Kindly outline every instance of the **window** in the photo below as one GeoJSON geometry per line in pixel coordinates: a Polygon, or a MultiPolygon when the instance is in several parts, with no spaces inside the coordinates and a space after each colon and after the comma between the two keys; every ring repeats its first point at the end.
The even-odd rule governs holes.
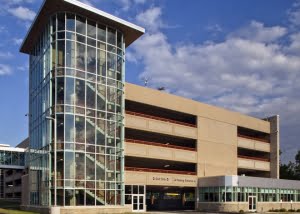
{"type": "Polygon", "coordinates": [[[75,15],[73,14],[67,14],[66,25],[66,29],[70,31],[75,31],[75,15]]]}
{"type": "Polygon", "coordinates": [[[76,52],[76,68],[81,70],[85,70],[86,60],[86,52],[85,45],[80,43],[76,43],[77,47],[76,52]]]}
{"type": "Polygon", "coordinates": [[[76,19],[76,32],[81,34],[86,35],[86,19],[80,16],[77,16],[76,19]]]}

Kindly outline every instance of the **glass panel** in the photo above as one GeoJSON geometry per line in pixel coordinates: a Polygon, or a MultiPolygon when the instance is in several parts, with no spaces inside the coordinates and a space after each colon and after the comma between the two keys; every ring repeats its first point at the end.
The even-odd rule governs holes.
{"type": "Polygon", "coordinates": [[[58,13],[57,15],[57,19],[58,31],[63,30],[65,30],[65,13],[58,13]]]}
{"type": "Polygon", "coordinates": [[[95,180],[95,155],[93,154],[87,153],[86,156],[86,179],[89,180],[95,180]]]}
{"type": "Polygon", "coordinates": [[[105,179],[105,155],[100,154],[96,154],[96,173],[97,177],[96,178],[97,180],[101,180],[104,181],[105,179]]]}
{"type": "Polygon", "coordinates": [[[75,174],[74,169],[75,168],[74,153],[72,152],[65,152],[65,166],[68,166],[65,169],[65,179],[73,179],[75,178],[75,174]]]}
{"type": "Polygon", "coordinates": [[[132,195],[125,195],[125,204],[131,204],[132,202],[132,195]]]}
{"type": "Polygon", "coordinates": [[[98,54],[97,58],[98,62],[97,61],[98,65],[98,75],[106,76],[106,52],[102,50],[98,49],[98,54]]]}
{"type": "Polygon", "coordinates": [[[106,201],[108,205],[114,205],[115,203],[115,191],[113,190],[109,191],[106,191],[106,201]]]}
{"type": "Polygon", "coordinates": [[[68,189],[66,189],[65,192],[65,205],[68,206],[74,206],[75,204],[75,199],[74,190],[68,189]]]}
{"type": "Polygon", "coordinates": [[[109,28],[107,30],[107,42],[113,45],[116,45],[116,30],[109,28]]]}
{"type": "Polygon", "coordinates": [[[68,67],[75,68],[75,43],[76,42],[67,40],[66,43],[66,66],[68,67]]]}
{"type": "Polygon", "coordinates": [[[75,15],[73,14],[67,14],[66,27],[67,30],[71,31],[75,31],[75,15]]]}
{"type": "Polygon", "coordinates": [[[76,190],[75,193],[76,201],[76,205],[84,205],[84,190],[76,190]]]}
{"type": "Polygon", "coordinates": [[[93,118],[88,118],[87,116],[86,121],[86,143],[89,144],[95,144],[95,119],[93,118]]]}
{"type": "Polygon", "coordinates": [[[95,48],[88,46],[87,47],[87,71],[92,73],[96,73],[96,48],[95,48]]]}
{"type": "Polygon", "coordinates": [[[74,105],[75,103],[75,96],[74,87],[75,89],[74,83],[75,85],[74,80],[75,82],[74,78],[71,78],[67,77],[66,80],[66,98],[65,103],[67,104],[74,105]]]}
{"type": "Polygon", "coordinates": [[[104,26],[100,24],[98,24],[98,40],[100,40],[106,42],[106,26],[104,26]]]}
{"type": "Polygon", "coordinates": [[[57,143],[63,143],[64,141],[64,116],[62,114],[58,114],[56,115],[57,131],[57,143]]]}
{"type": "Polygon", "coordinates": [[[76,79],[76,105],[83,106],[85,106],[85,82],[82,80],[76,79]]]}
{"type": "Polygon", "coordinates": [[[57,66],[60,67],[64,67],[65,63],[64,52],[65,54],[65,43],[64,39],[63,41],[59,40],[61,41],[57,41],[57,66]]]}
{"type": "Polygon", "coordinates": [[[57,173],[56,175],[58,180],[63,179],[64,177],[64,156],[63,152],[57,152],[57,173]]]}
{"type": "Polygon", "coordinates": [[[86,56],[86,52],[85,54],[86,48],[85,50],[85,45],[80,43],[75,43],[77,44],[76,59],[76,68],[78,69],[85,70],[86,56]]]}
{"type": "Polygon", "coordinates": [[[83,153],[75,153],[75,161],[76,171],[75,178],[79,180],[84,180],[85,178],[84,174],[85,172],[85,157],[83,153]]]}
{"type": "Polygon", "coordinates": [[[57,191],[57,205],[59,206],[63,206],[64,197],[63,190],[59,189],[57,191]]]}
{"type": "Polygon", "coordinates": [[[80,16],[77,16],[76,19],[76,32],[77,32],[84,35],[86,34],[86,19],[80,16]]]}
{"type": "Polygon", "coordinates": [[[89,21],[88,19],[87,24],[87,35],[93,38],[96,38],[96,23],[92,21],[89,21]]]}
{"type": "Polygon", "coordinates": [[[74,142],[74,115],[72,115],[66,114],[65,119],[65,141],[70,142],[74,142]]]}
{"type": "Polygon", "coordinates": [[[103,190],[96,190],[96,197],[97,195],[96,201],[96,205],[104,205],[105,203],[105,191],[103,190]]]}
{"type": "Polygon", "coordinates": [[[107,57],[108,57],[107,61],[107,65],[108,77],[115,79],[116,77],[115,78],[116,62],[116,56],[115,54],[107,53],[107,57]]]}
{"type": "Polygon", "coordinates": [[[118,31],[117,34],[117,46],[120,48],[122,48],[122,33],[118,31]]]}
{"type": "Polygon", "coordinates": [[[96,127],[97,135],[97,145],[105,145],[105,120],[99,119],[97,121],[97,129],[96,127]]]}
{"type": "Polygon", "coordinates": [[[139,194],[144,194],[144,186],[139,186],[139,194]]]}
{"type": "Polygon", "coordinates": [[[56,83],[57,93],[57,104],[63,104],[64,102],[64,78],[60,77],[58,77],[56,78],[57,84],[56,83]]]}
{"type": "Polygon", "coordinates": [[[56,30],[56,15],[53,15],[52,18],[51,22],[52,20],[52,32],[53,34],[56,30]]]}
{"type": "Polygon", "coordinates": [[[97,107],[95,106],[96,100],[96,92],[95,94],[96,87],[95,83],[87,82],[86,81],[87,91],[86,106],[90,108],[96,109],[95,108],[97,107]]]}
{"type": "Polygon", "coordinates": [[[85,142],[85,122],[84,117],[80,116],[76,116],[75,124],[76,132],[76,142],[86,143],[85,142]]]}

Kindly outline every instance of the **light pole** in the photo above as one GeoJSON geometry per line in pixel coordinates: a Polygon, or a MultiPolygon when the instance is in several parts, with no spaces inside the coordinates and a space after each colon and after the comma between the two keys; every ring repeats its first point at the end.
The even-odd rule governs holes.
{"type": "Polygon", "coordinates": [[[57,127],[56,122],[56,118],[51,117],[47,116],[46,117],[47,120],[52,120],[54,124],[53,139],[54,137],[53,143],[54,147],[53,145],[54,153],[54,166],[52,166],[54,170],[54,206],[58,205],[57,204],[57,190],[56,192],[57,187],[57,183],[56,183],[57,181],[56,176],[57,172],[56,165],[57,160],[56,145],[56,125],[57,127]]]}

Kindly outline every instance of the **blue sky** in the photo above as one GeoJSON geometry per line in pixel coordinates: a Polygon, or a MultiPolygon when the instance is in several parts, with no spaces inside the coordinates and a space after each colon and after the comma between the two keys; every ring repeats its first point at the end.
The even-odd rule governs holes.
{"type": "MultiPolygon", "coordinates": [[[[149,86],[154,88],[163,86],[171,93],[230,109],[258,117],[265,117],[277,114],[281,115],[281,147],[284,161],[293,160],[296,151],[300,149],[300,79],[300,1],[284,0],[229,0],[225,1],[215,0],[115,0],[81,0],[86,3],[146,28],[146,34],[127,49],[126,81],[142,85],[144,77],[149,79],[149,86]]],[[[27,136],[27,119],[25,115],[28,110],[28,57],[18,52],[21,43],[42,1],[38,0],[0,0],[0,95],[1,99],[0,108],[0,143],[16,145],[27,136]]]]}

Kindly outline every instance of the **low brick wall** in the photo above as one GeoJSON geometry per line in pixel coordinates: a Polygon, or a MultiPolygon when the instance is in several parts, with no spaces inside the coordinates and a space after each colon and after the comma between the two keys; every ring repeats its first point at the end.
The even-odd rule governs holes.
{"type": "Polygon", "coordinates": [[[223,203],[213,202],[209,203],[201,202],[202,203],[197,203],[197,210],[203,212],[238,212],[241,210],[248,211],[248,202],[239,202],[241,203],[235,202],[231,202],[223,203]]]}
{"type": "Polygon", "coordinates": [[[82,206],[74,207],[76,206],[70,207],[50,207],[52,208],[46,207],[25,206],[21,206],[21,210],[36,212],[42,214],[110,214],[127,213],[132,211],[131,207],[125,206],[101,206],[94,207],[96,206],[82,206]]]}
{"type": "Polygon", "coordinates": [[[104,206],[102,207],[62,207],[60,210],[60,214],[113,214],[131,212],[131,211],[132,210],[125,206],[104,206]]]}
{"type": "MultiPolygon", "coordinates": [[[[245,211],[245,212],[249,211],[249,207],[248,202],[235,202],[217,203],[213,202],[209,203],[203,202],[198,202],[197,205],[197,209],[198,211],[207,212],[238,212],[241,210],[245,211]]],[[[300,209],[300,202],[292,202],[294,203],[286,202],[258,202],[257,205],[257,212],[267,212],[273,209],[273,210],[278,209],[287,209],[285,210],[293,209],[295,210],[300,209]]]]}
{"type": "Polygon", "coordinates": [[[268,212],[269,210],[280,209],[287,209],[285,210],[293,209],[295,210],[300,209],[300,202],[292,202],[294,203],[286,202],[258,202],[257,207],[257,211],[260,212],[268,212]]]}

